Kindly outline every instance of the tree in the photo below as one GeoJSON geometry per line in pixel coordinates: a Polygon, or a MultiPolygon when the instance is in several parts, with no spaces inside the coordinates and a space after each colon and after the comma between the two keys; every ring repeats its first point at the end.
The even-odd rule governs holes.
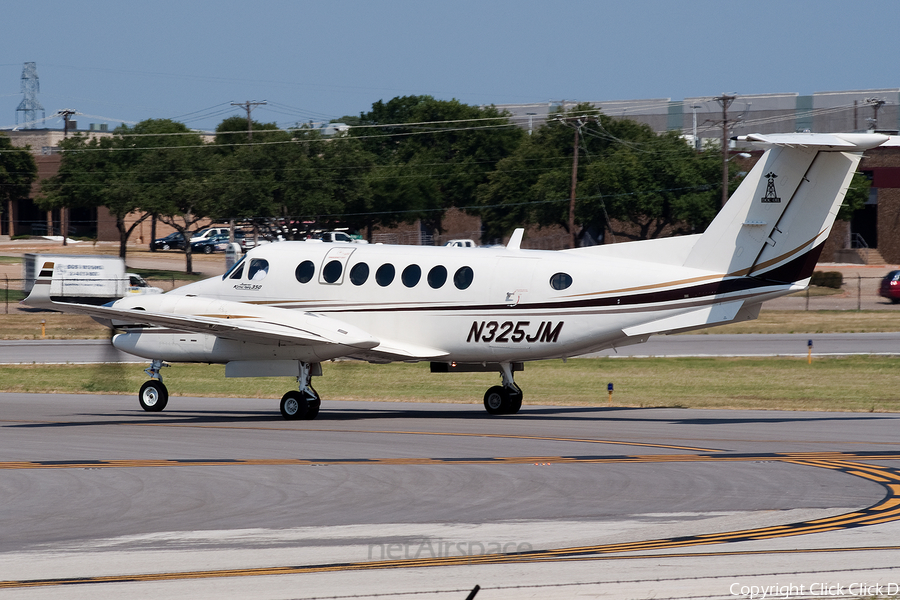
{"type": "Polygon", "coordinates": [[[58,173],[42,183],[43,197],[37,202],[43,209],[105,206],[115,220],[119,238],[119,256],[124,259],[127,253],[127,242],[133,232],[151,214],[141,210],[141,200],[134,187],[132,179],[132,170],[136,163],[137,155],[128,151],[128,141],[120,135],[127,129],[118,128],[112,137],[90,139],[80,134],[62,141],[59,146],[63,153],[58,173]],[[141,213],[130,225],[126,225],[126,217],[134,213],[141,213]]]}
{"type": "Polygon", "coordinates": [[[650,239],[666,235],[690,233],[703,231],[716,214],[719,207],[720,192],[715,184],[721,176],[719,152],[712,150],[697,154],[681,136],[673,131],[648,139],[640,145],[620,145],[605,155],[603,159],[588,163],[581,191],[586,198],[579,208],[582,223],[602,224],[607,214],[611,218],[632,226],[612,233],[631,239],[650,239]]]}
{"type": "Polygon", "coordinates": [[[322,227],[329,228],[340,225],[356,230],[367,229],[371,237],[373,202],[368,174],[376,158],[365,150],[360,140],[341,134],[326,139],[317,131],[305,127],[294,131],[294,142],[290,147],[290,154],[285,167],[288,174],[285,189],[286,214],[313,220],[322,227]]]}
{"type": "MultiPolygon", "coordinates": [[[[209,216],[221,212],[211,183],[217,160],[213,153],[214,148],[204,144],[200,135],[189,130],[185,125],[166,119],[149,119],[136,124],[133,128],[123,127],[117,129],[117,133],[125,138],[125,146],[135,157],[131,171],[124,179],[132,186],[142,210],[156,215],[160,221],[174,228],[189,242],[199,223],[209,216]]],[[[192,273],[192,255],[190,243],[185,244],[186,272],[192,273]]]]}
{"type": "Polygon", "coordinates": [[[507,115],[492,107],[469,106],[456,100],[444,101],[428,96],[406,96],[374,103],[370,112],[361,114],[359,118],[345,118],[340,120],[357,125],[350,133],[362,140],[364,149],[376,157],[376,165],[371,171],[370,184],[373,202],[379,214],[378,223],[387,225],[421,219],[431,231],[440,231],[443,212],[449,207],[472,205],[478,187],[485,182],[499,161],[514,151],[525,135],[524,131],[510,123],[507,115]]]}
{"type": "Polygon", "coordinates": [[[0,216],[3,212],[4,206],[8,206],[10,227],[9,232],[11,236],[15,233],[12,226],[13,212],[13,203],[18,200],[29,198],[32,184],[37,177],[37,169],[35,161],[28,148],[14,148],[10,139],[6,135],[0,134],[0,216]]]}
{"type": "Polygon", "coordinates": [[[850,221],[855,212],[863,208],[869,197],[869,193],[871,185],[871,181],[867,176],[862,173],[857,171],[853,175],[849,188],[837,215],[838,220],[850,221]]]}
{"type": "Polygon", "coordinates": [[[477,191],[487,240],[502,238],[514,228],[531,224],[542,226],[560,225],[568,230],[569,203],[572,181],[575,133],[578,127],[579,168],[577,172],[575,221],[582,233],[589,228],[604,231],[612,218],[637,225],[637,233],[622,230],[616,233],[635,238],[656,237],[674,228],[703,229],[715,213],[716,204],[710,202],[712,186],[718,176],[711,155],[694,153],[680,137],[673,133],[657,136],[650,127],[627,119],[614,119],[599,112],[589,104],[580,104],[569,110],[556,113],[527,137],[512,155],[499,162],[496,169],[477,191]]]}

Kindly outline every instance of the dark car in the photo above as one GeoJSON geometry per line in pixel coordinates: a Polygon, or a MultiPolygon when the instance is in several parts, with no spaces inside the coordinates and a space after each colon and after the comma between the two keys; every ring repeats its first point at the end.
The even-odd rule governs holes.
{"type": "Polygon", "coordinates": [[[217,234],[201,240],[191,243],[192,252],[196,253],[199,252],[209,254],[218,251],[225,251],[229,242],[229,235],[217,234]]]}
{"type": "Polygon", "coordinates": [[[900,302],[900,270],[895,270],[890,272],[882,279],[879,292],[879,295],[889,300],[893,303],[897,303],[900,302]]]}
{"type": "Polygon", "coordinates": [[[181,233],[174,232],[164,237],[155,240],[151,243],[150,247],[152,251],[159,250],[182,249],[185,248],[184,238],[181,233]]]}

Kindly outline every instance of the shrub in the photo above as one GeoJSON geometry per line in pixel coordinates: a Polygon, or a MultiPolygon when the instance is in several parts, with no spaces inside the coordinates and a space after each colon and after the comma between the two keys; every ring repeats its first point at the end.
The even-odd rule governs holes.
{"type": "Polygon", "coordinates": [[[810,283],[812,285],[837,289],[841,289],[843,282],[843,277],[842,273],[834,271],[823,272],[821,271],[815,271],[812,275],[810,283]]]}

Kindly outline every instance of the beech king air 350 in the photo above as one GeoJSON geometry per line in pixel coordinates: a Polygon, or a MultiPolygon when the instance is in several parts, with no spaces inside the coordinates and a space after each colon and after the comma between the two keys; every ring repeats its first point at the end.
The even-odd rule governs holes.
{"type": "Polygon", "coordinates": [[[431,361],[433,371],[499,370],[503,383],[486,391],[483,404],[490,415],[517,413],[524,397],[513,377],[526,361],[568,357],[646,341],[650,335],[674,333],[757,318],[762,302],[805,288],[864,150],[878,146],[889,138],[875,134],[757,134],[737,138],[768,149],[703,234],[554,251],[521,250],[523,230],[517,229],[506,246],[482,249],[310,242],[282,242],[253,248],[226,275],[193,283],[161,295],[124,298],[103,306],[61,303],[50,295],[53,263],[44,264],[26,304],[89,315],[121,331],[111,339],[117,349],[152,360],[138,398],[145,411],[163,411],[169,396],[159,371],[166,361],[226,364],[226,377],[296,376],[299,389],[286,392],[279,408],[286,419],[313,419],[318,413],[321,399],[311,385],[311,375],[321,375],[321,362],[344,357],[377,363],[431,361]]]}

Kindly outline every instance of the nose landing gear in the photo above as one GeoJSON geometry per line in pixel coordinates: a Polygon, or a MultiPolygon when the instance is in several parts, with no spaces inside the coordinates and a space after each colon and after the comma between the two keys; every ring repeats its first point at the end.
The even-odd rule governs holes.
{"type": "Polygon", "coordinates": [[[168,399],[168,391],[162,380],[160,369],[168,365],[161,360],[153,360],[150,367],[144,370],[151,379],[142,385],[139,392],[139,401],[141,406],[145,411],[152,412],[160,412],[166,407],[168,399]]]}

